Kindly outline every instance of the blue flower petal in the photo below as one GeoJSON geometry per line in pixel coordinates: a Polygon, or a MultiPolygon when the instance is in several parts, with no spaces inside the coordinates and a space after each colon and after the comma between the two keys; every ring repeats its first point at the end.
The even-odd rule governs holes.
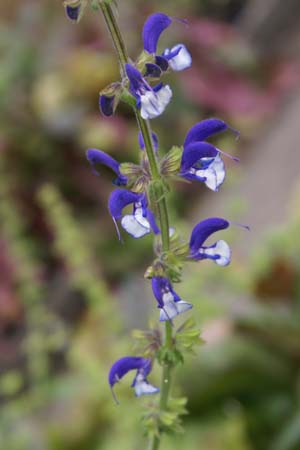
{"type": "Polygon", "coordinates": [[[202,248],[204,243],[209,236],[216,232],[229,227],[230,223],[226,220],[222,218],[209,218],[200,222],[193,228],[191,236],[189,245],[190,249],[190,256],[195,259],[203,259],[203,257],[199,254],[199,250],[202,248]]]}
{"type": "MultiPolygon", "coordinates": [[[[152,132],[152,141],[154,148],[154,149],[157,153],[158,147],[158,138],[156,134],[157,133],[152,132]]],[[[145,148],[144,140],[141,132],[139,132],[138,135],[138,139],[139,145],[141,149],[142,150],[146,149],[145,148]]]]}
{"type": "Polygon", "coordinates": [[[115,97],[113,96],[109,97],[104,95],[100,95],[99,100],[99,106],[100,110],[103,115],[108,117],[114,114],[114,103],[115,97]]]}
{"type": "MultiPolygon", "coordinates": [[[[149,384],[147,378],[152,368],[152,361],[148,358],[127,356],[120,359],[115,362],[111,368],[109,374],[108,381],[113,393],[113,386],[130,371],[133,370],[137,370],[136,375],[131,385],[135,389],[135,393],[138,397],[142,395],[149,394],[154,394],[159,392],[159,388],[157,388],[149,384]]],[[[116,399],[115,395],[113,394],[115,399],[116,399]]]]}
{"type": "Polygon", "coordinates": [[[65,11],[68,18],[73,22],[77,22],[79,17],[81,6],[80,4],[79,4],[75,6],[67,5],[65,7],[65,11]]]}
{"type": "Polygon", "coordinates": [[[143,29],[142,36],[144,47],[144,49],[150,53],[156,53],[158,40],[161,34],[165,29],[169,27],[173,20],[168,16],[162,13],[154,13],[148,17],[144,25],[143,29]]]}
{"type": "Polygon", "coordinates": [[[191,304],[182,300],[174,290],[168,278],[159,276],[152,277],[152,287],[153,293],[158,303],[158,308],[161,309],[160,314],[160,321],[172,320],[174,318],[178,315],[192,308],[191,304]]]}
{"type": "Polygon", "coordinates": [[[152,63],[146,63],[146,71],[144,75],[145,77],[160,78],[161,74],[162,74],[162,70],[159,66],[159,65],[152,63]]]}
{"type": "Polygon", "coordinates": [[[213,145],[206,142],[193,142],[188,145],[184,147],[181,162],[181,173],[188,172],[190,168],[191,168],[199,161],[203,158],[212,158],[216,157],[219,152],[213,145]]]}
{"type": "Polygon", "coordinates": [[[191,128],[187,134],[184,142],[184,146],[186,146],[193,142],[198,141],[202,141],[208,138],[213,135],[223,131],[229,129],[228,125],[223,121],[218,119],[210,118],[212,119],[207,119],[200,122],[195,125],[191,128]]]}
{"type": "Polygon", "coordinates": [[[88,149],[86,153],[87,158],[89,162],[93,168],[93,172],[98,175],[99,174],[95,168],[96,164],[100,164],[110,168],[111,170],[115,172],[118,177],[114,182],[114,184],[121,185],[127,185],[127,178],[123,175],[121,173],[119,169],[120,165],[116,160],[106,153],[100,150],[96,149],[88,149]]]}
{"type": "Polygon", "coordinates": [[[135,96],[139,95],[137,94],[140,89],[145,83],[142,75],[134,66],[130,64],[126,64],[125,67],[126,73],[128,77],[130,84],[130,89],[131,93],[135,96]]]}
{"type": "Polygon", "coordinates": [[[139,194],[134,192],[122,189],[116,189],[111,193],[108,204],[109,210],[112,217],[116,220],[121,219],[122,215],[122,211],[127,205],[135,203],[140,201],[143,194],[139,194]]]}
{"type": "Polygon", "coordinates": [[[157,65],[161,68],[161,70],[165,72],[166,71],[168,70],[169,66],[168,60],[163,56],[161,55],[156,55],[155,57],[155,61],[157,65]]]}
{"type": "Polygon", "coordinates": [[[155,217],[153,213],[149,208],[147,211],[147,219],[154,234],[160,234],[160,230],[156,222],[155,217]]]}
{"type": "Polygon", "coordinates": [[[131,370],[139,369],[143,369],[145,377],[149,374],[151,370],[151,360],[146,358],[138,357],[127,356],[120,359],[115,362],[111,368],[109,374],[108,378],[110,386],[113,387],[115,383],[116,383],[131,370]]]}

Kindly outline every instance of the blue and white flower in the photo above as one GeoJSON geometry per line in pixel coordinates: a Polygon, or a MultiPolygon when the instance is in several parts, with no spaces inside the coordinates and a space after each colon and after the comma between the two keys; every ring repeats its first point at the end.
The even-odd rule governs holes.
{"type": "Polygon", "coordinates": [[[130,84],[130,91],[136,99],[136,105],[141,111],[141,115],[143,119],[151,119],[157,117],[162,114],[170,101],[172,96],[172,92],[169,86],[161,83],[154,87],[151,87],[139,71],[131,64],[125,64],[126,71],[130,84]]]}
{"type": "Polygon", "coordinates": [[[236,133],[236,131],[231,129],[226,123],[218,119],[207,119],[198,123],[190,129],[185,138],[180,170],[180,176],[189,180],[195,180],[203,182],[209,188],[214,191],[218,191],[220,186],[224,182],[226,172],[224,163],[220,155],[223,154],[238,162],[238,158],[233,157],[222,151],[211,144],[204,141],[214,134],[230,129],[236,133]]]}
{"type": "Polygon", "coordinates": [[[161,233],[155,221],[154,213],[148,208],[148,204],[146,195],[142,193],[138,193],[121,189],[117,189],[111,193],[108,204],[110,213],[116,227],[119,239],[121,239],[117,223],[120,219],[122,228],[135,238],[139,238],[151,232],[151,230],[156,234],[161,233]],[[123,209],[130,204],[134,205],[132,214],[123,215],[123,209]]]}
{"type": "Polygon", "coordinates": [[[182,300],[174,290],[168,278],[160,276],[156,276],[152,278],[152,287],[153,293],[158,303],[158,307],[160,310],[160,321],[165,321],[170,320],[170,321],[178,315],[187,311],[192,308],[192,304],[182,300]]]}
{"type": "MultiPolygon", "coordinates": [[[[142,35],[144,50],[153,55],[155,55],[155,64],[163,71],[167,70],[169,66],[173,71],[179,71],[184,70],[190,67],[192,63],[192,58],[186,47],[182,44],[178,44],[170,49],[166,48],[162,54],[157,54],[157,46],[161,33],[170,26],[174,19],[162,13],[154,13],[148,17],[144,25],[142,35]]],[[[152,73],[147,66],[147,72],[152,73]]],[[[153,67],[151,71],[155,71],[153,67]]]]}
{"type": "Polygon", "coordinates": [[[87,158],[93,169],[93,171],[96,175],[100,175],[99,174],[95,167],[97,165],[103,165],[111,169],[118,176],[112,183],[118,186],[126,185],[128,181],[126,177],[120,172],[120,164],[116,160],[106,153],[100,150],[96,149],[88,149],[86,153],[87,158]]]}
{"type": "Polygon", "coordinates": [[[136,374],[134,379],[131,385],[134,389],[137,397],[144,395],[154,394],[158,393],[160,389],[152,385],[148,382],[147,377],[151,371],[152,367],[152,363],[151,359],[140,357],[136,357],[128,356],[120,359],[115,362],[111,368],[109,373],[108,380],[115,399],[117,401],[113,391],[113,388],[116,383],[131,370],[136,370],[136,374]]]}
{"type": "Polygon", "coordinates": [[[224,240],[220,240],[209,246],[204,245],[205,241],[215,232],[228,228],[230,224],[228,221],[222,218],[209,218],[200,222],[193,228],[189,244],[190,250],[190,258],[195,260],[212,259],[217,265],[224,266],[229,264],[231,260],[231,251],[229,245],[224,240]]]}

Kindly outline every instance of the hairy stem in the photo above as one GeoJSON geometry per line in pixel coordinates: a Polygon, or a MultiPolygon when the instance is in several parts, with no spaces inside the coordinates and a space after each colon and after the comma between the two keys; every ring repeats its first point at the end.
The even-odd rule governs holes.
{"type": "MultiPolygon", "coordinates": [[[[100,4],[103,15],[110,34],[112,38],[118,57],[121,69],[121,77],[125,76],[125,64],[129,61],[124,41],[110,4],[102,0],[100,4]]],[[[142,118],[139,111],[135,110],[136,119],[140,130],[142,134],[149,163],[151,175],[153,181],[162,181],[152,139],[152,134],[150,125],[148,121],[142,118]]],[[[162,247],[163,251],[168,252],[170,244],[169,237],[169,220],[167,204],[163,187],[156,193],[156,201],[161,231],[162,247]]],[[[171,383],[171,365],[166,361],[163,366],[160,405],[160,410],[163,411],[167,409],[169,395],[171,383]]],[[[165,346],[171,350],[173,344],[172,335],[172,325],[166,320],[165,327],[165,346]]],[[[154,437],[150,443],[149,450],[158,450],[160,445],[161,435],[154,437]]]]}

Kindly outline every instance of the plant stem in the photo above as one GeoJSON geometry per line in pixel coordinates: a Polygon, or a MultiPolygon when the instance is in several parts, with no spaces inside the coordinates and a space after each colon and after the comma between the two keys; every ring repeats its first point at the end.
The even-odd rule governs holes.
{"type": "MultiPolygon", "coordinates": [[[[100,4],[103,15],[110,34],[112,38],[118,57],[121,69],[121,77],[126,76],[125,65],[129,60],[124,41],[110,4],[102,0],[100,4]]],[[[140,112],[135,109],[136,119],[144,140],[146,153],[148,158],[152,180],[161,182],[162,180],[153,144],[151,128],[149,122],[141,117],[140,112]]],[[[156,201],[161,231],[162,247],[164,252],[169,251],[170,244],[169,237],[169,224],[168,209],[162,184],[156,195],[156,201]]],[[[169,395],[171,383],[171,364],[165,362],[163,366],[160,405],[160,410],[163,411],[167,409],[169,395]]],[[[171,350],[173,344],[172,335],[172,327],[168,320],[165,323],[165,346],[171,350]]],[[[158,450],[160,445],[161,435],[154,437],[150,444],[149,450],[158,450]]]]}
{"type": "Polygon", "coordinates": [[[128,56],[126,47],[119,27],[116,20],[112,9],[110,4],[105,2],[105,0],[100,1],[99,3],[106,23],[111,37],[113,41],[116,52],[119,60],[121,71],[121,77],[126,76],[125,65],[128,61],[128,56]]]}

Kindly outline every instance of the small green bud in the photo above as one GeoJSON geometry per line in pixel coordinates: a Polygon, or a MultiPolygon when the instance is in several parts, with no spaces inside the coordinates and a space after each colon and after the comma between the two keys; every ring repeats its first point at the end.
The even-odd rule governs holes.
{"type": "Polygon", "coordinates": [[[104,95],[108,97],[120,96],[123,88],[121,83],[119,82],[113,82],[100,91],[100,95],[104,95]]]}
{"type": "Polygon", "coordinates": [[[134,340],[134,344],[135,352],[143,357],[147,357],[154,358],[158,350],[162,344],[161,339],[161,335],[159,330],[155,328],[147,330],[136,330],[138,329],[132,331],[132,337],[134,340]]]}

